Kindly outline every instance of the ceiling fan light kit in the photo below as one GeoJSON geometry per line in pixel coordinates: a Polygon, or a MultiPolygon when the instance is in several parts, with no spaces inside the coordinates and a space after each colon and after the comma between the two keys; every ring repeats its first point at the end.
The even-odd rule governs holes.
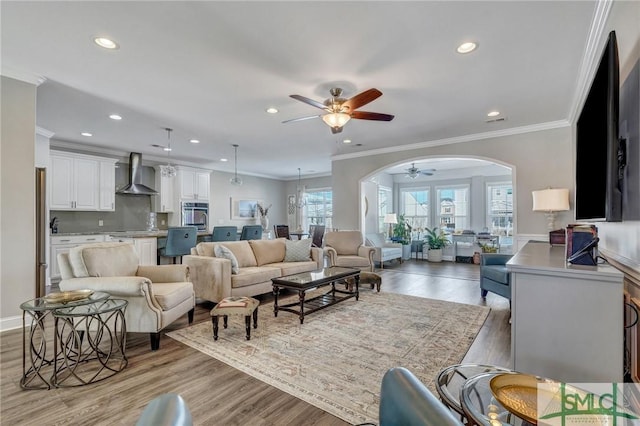
{"type": "Polygon", "coordinates": [[[330,127],[333,134],[340,133],[344,125],[351,119],[360,119],[378,121],[390,121],[395,117],[392,115],[372,112],[356,111],[356,109],[371,102],[381,96],[382,92],[374,88],[367,90],[347,99],[341,97],[342,92],[342,88],[332,88],[330,91],[331,97],[323,102],[316,101],[312,99],[299,95],[290,95],[290,97],[327,112],[327,114],[314,116],[304,117],[283,121],[283,123],[298,121],[320,117],[330,127]]]}

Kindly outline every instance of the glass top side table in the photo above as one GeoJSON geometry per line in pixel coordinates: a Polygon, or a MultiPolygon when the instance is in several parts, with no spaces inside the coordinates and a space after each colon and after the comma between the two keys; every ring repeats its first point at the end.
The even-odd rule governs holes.
{"type": "Polygon", "coordinates": [[[460,392],[463,386],[468,379],[482,373],[493,372],[509,372],[512,370],[505,368],[491,365],[475,364],[456,364],[441,370],[436,379],[436,389],[441,399],[446,405],[464,418],[465,414],[460,403],[460,392]]]}
{"type": "Polygon", "coordinates": [[[54,303],[48,302],[46,296],[29,300],[21,304],[20,308],[23,312],[23,374],[19,385],[24,389],[49,389],[53,386],[51,379],[54,373],[52,369],[56,356],[55,349],[51,351],[51,342],[55,340],[55,335],[47,336],[45,322],[55,309],[92,304],[107,299],[111,296],[105,292],[94,292],[88,298],[62,303],[54,303]],[[27,315],[30,319],[30,324],[27,328],[27,315]]]}
{"type": "Polygon", "coordinates": [[[69,386],[80,386],[106,379],[123,370],[129,364],[125,354],[126,342],[126,324],[124,314],[128,301],[120,299],[108,299],[90,304],[59,308],[53,311],[56,337],[55,341],[59,346],[56,351],[58,355],[54,361],[54,374],[52,382],[56,387],[69,386]]]}
{"type": "MultiPolygon", "coordinates": [[[[475,376],[467,380],[460,391],[460,402],[466,417],[469,425],[492,426],[503,426],[507,425],[522,426],[531,426],[532,424],[510,412],[502,405],[494,397],[490,387],[490,382],[492,378],[499,374],[506,374],[503,372],[487,372],[475,376]]],[[[511,371],[512,375],[518,373],[511,371]]]]}

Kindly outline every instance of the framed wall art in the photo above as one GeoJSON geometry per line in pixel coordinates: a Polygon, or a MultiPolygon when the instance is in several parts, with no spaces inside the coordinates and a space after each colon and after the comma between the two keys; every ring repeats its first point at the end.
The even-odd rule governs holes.
{"type": "Polygon", "coordinates": [[[258,216],[257,204],[263,201],[256,199],[247,199],[231,198],[231,220],[249,220],[256,219],[258,216]]]}

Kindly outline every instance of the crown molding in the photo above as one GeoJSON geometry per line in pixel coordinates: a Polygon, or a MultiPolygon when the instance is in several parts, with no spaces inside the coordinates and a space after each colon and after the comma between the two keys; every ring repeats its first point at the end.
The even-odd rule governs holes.
{"type": "Polygon", "coordinates": [[[37,126],[36,127],[36,134],[42,136],[43,136],[49,139],[53,137],[55,134],[55,133],[41,127],[37,126]]]}
{"type": "Polygon", "coordinates": [[[436,146],[456,144],[487,139],[502,137],[521,134],[549,130],[571,126],[569,120],[559,120],[555,121],[542,123],[488,132],[467,135],[412,144],[384,148],[358,152],[357,153],[343,154],[336,155],[331,157],[331,161],[365,157],[375,155],[392,153],[432,147],[436,146]]]}
{"type": "Polygon", "coordinates": [[[613,0],[599,0],[596,4],[593,19],[590,26],[584,53],[577,80],[578,82],[567,116],[570,123],[574,123],[582,106],[590,88],[592,80],[598,66],[606,36],[606,23],[613,5],[613,0]]]}
{"type": "Polygon", "coordinates": [[[10,67],[3,66],[0,73],[1,75],[38,86],[46,81],[47,79],[46,77],[29,72],[17,70],[10,67]]]}

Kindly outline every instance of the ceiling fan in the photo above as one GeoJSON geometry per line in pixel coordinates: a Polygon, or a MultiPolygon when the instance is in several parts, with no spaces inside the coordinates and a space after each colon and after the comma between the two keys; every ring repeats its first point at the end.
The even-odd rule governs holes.
{"type": "Polygon", "coordinates": [[[415,167],[415,163],[412,163],[411,167],[405,170],[407,171],[406,177],[413,179],[417,178],[420,175],[428,176],[432,176],[436,170],[437,169],[429,169],[421,170],[415,167]]]}
{"type": "Polygon", "coordinates": [[[330,88],[331,98],[321,102],[299,95],[290,95],[290,97],[328,112],[324,114],[298,118],[282,121],[285,123],[306,120],[320,117],[325,123],[331,127],[332,134],[336,134],[341,132],[343,127],[351,118],[378,121],[390,121],[395,117],[392,115],[374,112],[356,111],[359,108],[371,102],[381,96],[382,92],[374,88],[367,90],[348,99],[341,97],[342,93],[342,88],[330,88]]]}

